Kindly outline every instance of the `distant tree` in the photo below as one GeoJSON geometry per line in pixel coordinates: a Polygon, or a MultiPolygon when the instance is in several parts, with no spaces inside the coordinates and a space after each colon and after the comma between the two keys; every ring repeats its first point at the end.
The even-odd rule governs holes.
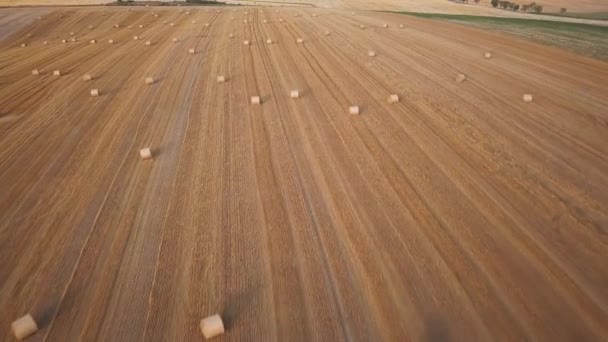
{"type": "Polygon", "coordinates": [[[480,0],[475,0],[473,1],[477,4],[479,4],[480,0]]]}
{"type": "Polygon", "coordinates": [[[520,7],[520,5],[518,4],[513,4],[515,5],[511,8],[515,11],[518,11],[520,7]]]}
{"type": "Polygon", "coordinates": [[[539,5],[537,5],[534,7],[534,11],[537,13],[541,13],[543,10],[543,6],[539,5]]]}
{"type": "Polygon", "coordinates": [[[499,3],[499,0],[491,0],[491,4],[493,7],[497,7],[499,3]]]}
{"type": "Polygon", "coordinates": [[[566,13],[567,9],[565,8],[561,8],[560,11],[561,15],[562,14],[566,13]]]}

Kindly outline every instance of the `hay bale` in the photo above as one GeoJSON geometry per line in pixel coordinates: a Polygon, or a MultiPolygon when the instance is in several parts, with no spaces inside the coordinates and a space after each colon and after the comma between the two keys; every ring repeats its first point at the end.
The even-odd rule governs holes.
{"type": "Polygon", "coordinates": [[[201,320],[200,324],[200,328],[203,335],[204,335],[205,339],[209,339],[215,337],[224,333],[225,332],[223,322],[221,317],[218,313],[214,315],[201,320]]]}
{"type": "Polygon", "coordinates": [[[94,39],[93,38],[90,42],[90,44],[96,44],[96,40],[94,39]]]}
{"type": "Polygon", "coordinates": [[[33,69],[32,71],[32,75],[38,75],[40,74],[38,69],[33,69]]]}
{"type": "Polygon", "coordinates": [[[290,92],[290,96],[292,99],[296,99],[299,98],[300,94],[299,96],[299,91],[297,90],[293,90],[290,92]]]}
{"type": "Polygon", "coordinates": [[[150,85],[154,83],[154,78],[152,77],[146,77],[145,80],[145,84],[150,85]]]}
{"type": "Polygon", "coordinates": [[[271,39],[269,39],[271,38],[267,39],[266,43],[268,44],[272,44],[273,43],[271,39]]]}
{"type": "Polygon", "coordinates": [[[399,96],[396,94],[393,94],[389,95],[388,99],[388,103],[395,103],[399,102],[399,96]]]}
{"type": "Polygon", "coordinates": [[[190,48],[189,50],[189,54],[195,54],[195,49],[194,48],[190,48]]]}
{"type": "Polygon", "coordinates": [[[279,13],[280,11],[279,10],[275,10],[275,13],[279,13]]]}
{"type": "Polygon", "coordinates": [[[45,40],[44,42],[43,40],[43,45],[47,45],[48,43],[49,42],[45,40]]]}
{"type": "Polygon", "coordinates": [[[284,22],[283,18],[281,18],[280,17],[279,22],[284,22]]]}
{"type": "Polygon", "coordinates": [[[175,37],[171,40],[175,43],[178,42],[179,42],[179,38],[175,37]]]}
{"type": "Polygon", "coordinates": [[[164,19],[163,24],[167,24],[168,22],[169,21],[165,20],[164,19]]]}
{"type": "Polygon", "coordinates": [[[298,38],[296,42],[299,44],[302,44],[303,43],[303,39],[302,38],[298,38]]]}
{"type": "Polygon", "coordinates": [[[233,17],[231,17],[230,20],[235,20],[235,18],[233,17]]]}
{"type": "Polygon", "coordinates": [[[485,52],[484,54],[484,58],[487,59],[493,58],[492,57],[492,53],[490,52],[485,52]]]}
{"type": "Polygon", "coordinates": [[[133,40],[139,40],[139,36],[135,36],[134,35],[133,40]]]}
{"type": "Polygon", "coordinates": [[[529,103],[533,101],[533,95],[531,94],[524,94],[523,97],[523,101],[527,103],[529,103]]]}
{"type": "Polygon", "coordinates": [[[387,28],[390,26],[387,24],[383,24],[383,28],[387,28]]]}
{"type": "Polygon", "coordinates": [[[373,51],[369,51],[368,54],[369,57],[375,57],[376,55],[377,54],[373,51]]]}
{"type": "Polygon", "coordinates": [[[405,26],[402,24],[400,24],[399,27],[401,29],[403,29],[405,26]]]}
{"type": "Polygon", "coordinates": [[[217,83],[224,83],[226,81],[225,76],[217,76],[217,83]]]}
{"type": "Polygon", "coordinates": [[[251,43],[247,40],[246,40],[242,43],[246,46],[249,46],[250,44],[251,43]]]}
{"type": "Polygon", "coordinates": [[[258,96],[252,96],[251,99],[251,104],[260,104],[261,102],[260,97],[258,96]]]}
{"type": "Polygon", "coordinates": [[[144,25],[140,24],[139,27],[140,28],[144,28],[144,25]]]}
{"type": "Polygon", "coordinates": [[[61,43],[65,43],[63,44],[67,43],[67,40],[66,39],[62,39],[61,42],[61,43]]]}
{"type": "Polygon", "coordinates": [[[244,18],[243,23],[248,23],[248,21],[249,20],[245,19],[244,18]]]}
{"type": "Polygon", "coordinates": [[[234,38],[234,34],[231,33],[227,36],[230,38],[234,38]]]}
{"type": "Polygon", "coordinates": [[[210,25],[211,24],[207,23],[203,26],[208,27],[210,27],[210,25]]]}
{"type": "Polygon", "coordinates": [[[90,25],[87,27],[92,30],[93,28],[94,30],[94,26],[90,25]]]}
{"type": "Polygon", "coordinates": [[[176,25],[174,23],[170,23],[170,26],[173,27],[176,25]]]}
{"type": "Polygon", "coordinates": [[[361,24],[360,27],[361,29],[365,29],[366,27],[366,26],[361,24]]]}
{"type": "Polygon", "coordinates": [[[192,20],[191,22],[192,24],[196,24],[196,20],[192,20]]]}
{"type": "Polygon", "coordinates": [[[325,36],[329,36],[330,34],[330,32],[329,31],[325,31],[324,34],[325,36]]]}
{"type": "Polygon", "coordinates": [[[27,34],[26,35],[27,39],[28,38],[32,37],[32,35],[33,34],[29,33],[27,34]]]}
{"type": "Polygon", "coordinates": [[[145,42],[146,47],[147,46],[151,46],[152,45],[151,40],[150,42],[149,40],[145,42]]]}
{"type": "Polygon", "coordinates": [[[114,24],[113,28],[114,27],[115,28],[119,28],[120,26],[120,24],[114,24]]]}
{"type": "Polygon", "coordinates": [[[74,32],[70,32],[69,34],[70,36],[74,36],[76,34],[74,32]]]}
{"type": "Polygon", "coordinates": [[[149,147],[146,147],[139,150],[140,156],[143,160],[145,160],[152,159],[153,157],[151,150],[149,147]]]}
{"type": "Polygon", "coordinates": [[[53,75],[57,77],[61,76],[61,74],[60,70],[54,70],[53,73],[53,75]]]}
{"type": "Polygon", "coordinates": [[[221,11],[220,10],[216,10],[216,13],[221,13],[221,11]]]}
{"type": "Polygon", "coordinates": [[[75,37],[70,40],[73,42],[77,42],[77,38],[75,37]]]}
{"type": "Polygon", "coordinates": [[[86,81],[90,81],[92,80],[92,76],[89,74],[84,74],[83,76],[83,80],[86,81]]]}
{"type": "Polygon", "coordinates": [[[190,15],[192,13],[188,11],[187,10],[186,15],[190,15]]]}
{"type": "Polygon", "coordinates": [[[269,22],[267,20],[263,20],[263,24],[264,22],[265,24],[269,22]]]}
{"type": "Polygon", "coordinates": [[[114,44],[114,40],[110,39],[108,41],[109,44],[114,44]]]}
{"type": "Polygon", "coordinates": [[[16,339],[22,340],[30,336],[38,331],[38,327],[36,323],[30,314],[25,315],[16,320],[11,323],[11,328],[12,332],[16,339]]]}
{"type": "Polygon", "coordinates": [[[101,94],[100,93],[99,89],[91,89],[90,93],[92,97],[97,97],[101,94]]]}
{"type": "Polygon", "coordinates": [[[466,79],[466,75],[462,74],[463,73],[459,73],[456,78],[456,82],[459,83],[461,83],[465,81],[466,79]]]}
{"type": "Polygon", "coordinates": [[[349,107],[349,114],[354,115],[358,115],[360,112],[360,110],[358,106],[354,105],[349,107]]]}
{"type": "Polygon", "coordinates": [[[26,43],[22,43],[21,46],[22,47],[27,47],[27,44],[26,43]]]}

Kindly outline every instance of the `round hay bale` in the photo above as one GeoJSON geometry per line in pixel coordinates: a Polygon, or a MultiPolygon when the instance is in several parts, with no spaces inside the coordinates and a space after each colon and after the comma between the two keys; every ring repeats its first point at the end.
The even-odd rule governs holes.
{"type": "Polygon", "coordinates": [[[210,23],[207,23],[203,26],[207,27],[210,27],[210,23]]]}
{"type": "Polygon", "coordinates": [[[244,18],[243,23],[248,23],[248,21],[249,20],[245,19],[244,18]]]}
{"type": "Polygon", "coordinates": [[[461,83],[465,81],[466,79],[466,75],[462,74],[463,73],[459,73],[456,78],[456,82],[459,83],[461,83]]]}
{"type": "Polygon", "coordinates": [[[69,34],[70,36],[74,36],[76,34],[74,32],[70,32],[69,34]]]}
{"type": "Polygon", "coordinates": [[[196,20],[192,20],[191,22],[192,24],[196,24],[196,20]]]}
{"type": "Polygon", "coordinates": [[[383,28],[387,28],[390,26],[387,24],[383,24],[383,28]]]}
{"type": "Polygon", "coordinates": [[[361,24],[360,27],[361,29],[365,29],[366,27],[366,26],[361,24]]]}
{"type": "Polygon", "coordinates": [[[175,37],[171,40],[175,43],[178,42],[179,42],[179,38],[175,37]]]}
{"type": "Polygon", "coordinates": [[[189,54],[195,54],[195,49],[194,48],[190,48],[189,50],[189,54]]]}
{"type": "Polygon", "coordinates": [[[285,21],[281,18],[280,17],[279,22],[283,22],[285,21]]]}
{"type": "Polygon", "coordinates": [[[90,93],[92,97],[97,97],[101,94],[100,93],[99,89],[91,89],[90,93]]]}
{"type": "Polygon", "coordinates": [[[114,24],[113,28],[114,27],[115,28],[119,28],[120,26],[120,24],[114,24]]]}
{"type": "Polygon", "coordinates": [[[298,38],[296,42],[299,44],[302,44],[304,42],[302,38],[298,38]]]}
{"type": "Polygon", "coordinates": [[[94,30],[94,26],[90,25],[87,27],[92,30],[93,28],[94,30]]]}
{"type": "Polygon", "coordinates": [[[324,34],[325,36],[329,36],[330,34],[330,32],[329,31],[325,31],[324,34]]]}
{"type": "Polygon", "coordinates": [[[349,107],[349,114],[354,115],[358,115],[360,112],[359,106],[354,105],[349,107]]]}
{"type": "Polygon", "coordinates": [[[49,42],[45,40],[44,42],[43,40],[43,45],[47,45],[48,43],[49,42]]]}
{"type": "Polygon", "coordinates": [[[146,47],[147,46],[151,46],[152,45],[151,40],[150,42],[149,40],[145,42],[146,47]]]}
{"type": "Polygon", "coordinates": [[[92,80],[92,76],[89,74],[84,74],[83,76],[83,80],[86,81],[90,81],[92,80]]]}
{"type": "Polygon", "coordinates": [[[170,26],[173,27],[176,25],[174,23],[170,23],[170,26]]]}
{"type": "Polygon", "coordinates": [[[375,57],[376,55],[377,54],[373,51],[369,51],[368,54],[369,57],[375,57]]]}
{"type": "Polygon", "coordinates": [[[62,39],[61,42],[61,43],[65,43],[63,44],[67,43],[67,40],[66,39],[62,39]]]}
{"type": "Polygon", "coordinates": [[[251,104],[258,104],[258,106],[261,102],[260,97],[258,96],[252,96],[251,99],[251,104]]]}
{"type": "Polygon", "coordinates": [[[200,328],[203,335],[205,339],[209,339],[215,337],[224,333],[224,327],[222,319],[218,313],[214,315],[201,320],[200,324],[200,328]]]}
{"type": "Polygon", "coordinates": [[[490,52],[485,52],[484,54],[484,58],[487,59],[493,58],[492,57],[492,53],[490,52]]]}
{"type": "Polygon", "coordinates": [[[234,34],[231,33],[227,36],[230,38],[234,38],[234,34]]]}
{"type": "Polygon", "coordinates": [[[145,160],[152,159],[153,157],[151,150],[149,147],[146,147],[139,150],[140,156],[143,160],[145,160]]]}
{"type": "Polygon", "coordinates": [[[53,75],[57,77],[61,76],[61,74],[60,70],[54,70],[53,73],[53,75]]]}
{"type": "Polygon", "coordinates": [[[110,39],[108,41],[109,44],[114,44],[114,40],[110,39]]]}
{"type": "Polygon", "coordinates": [[[33,69],[32,71],[32,75],[38,75],[40,74],[38,69],[33,69]]]}
{"type": "Polygon", "coordinates": [[[23,47],[27,47],[27,44],[26,43],[22,43],[21,46],[21,47],[25,48],[23,47]]]}
{"type": "Polygon", "coordinates": [[[70,40],[73,42],[77,42],[77,38],[75,37],[70,40]]]}
{"type": "Polygon", "coordinates": [[[145,84],[150,85],[154,83],[154,78],[152,77],[146,77],[145,80],[145,84]]]}
{"type": "MultiPolygon", "coordinates": [[[[25,315],[16,320],[11,323],[11,329],[13,334],[17,340],[21,340],[25,339],[38,331],[38,327],[36,323],[30,314],[25,315]]],[[[210,330],[215,332],[217,330],[210,330]]],[[[214,325],[211,326],[214,327],[214,325]]]]}
{"type": "Polygon", "coordinates": [[[399,102],[399,96],[396,94],[393,94],[389,95],[388,99],[388,103],[395,103],[399,102]]]}
{"type": "Polygon", "coordinates": [[[134,35],[133,40],[139,40],[139,36],[135,36],[134,35]]]}
{"type": "Polygon", "coordinates": [[[251,43],[247,40],[246,40],[242,43],[246,46],[249,46],[250,44],[251,43]]]}
{"type": "Polygon", "coordinates": [[[401,29],[403,29],[405,26],[402,24],[400,24],[399,27],[401,29]]]}
{"type": "Polygon", "coordinates": [[[96,42],[95,38],[94,40],[93,38],[90,42],[90,44],[95,44],[96,42]]]}
{"type": "Polygon", "coordinates": [[[300,97],[299,90],[293,90],[290,92],[290,96],[292,99],[296,99],[300,97]]]}
{"type": "Polygon", "coordinates": [[[265,24],[269,22],[267,20],[263,20],[263,24],[264,22],[265,24]]]}
{"type": "Polygon", "coordinates": [[[531,94],[524,94],[523,97],[523,101],[527,103],[529,103],[533,101],[533,95],[531,94]]]}
{"type": "Polygon", "coordinates": [[[273,44],[272,39],[267,39],[266,43],[268,44],[272,44],[272,42],[273,44]]]}
{"type": "Polygon", "coordinates": [[[144,28],[144,25],[140,24],[139,27],[140,28],[144,28]]]}
{"type": "Polygon", "coordinates": [[[224,83],[226,81],[225,76],[221,75],[223,76],[217,76],[217,83],[224,83]]]}

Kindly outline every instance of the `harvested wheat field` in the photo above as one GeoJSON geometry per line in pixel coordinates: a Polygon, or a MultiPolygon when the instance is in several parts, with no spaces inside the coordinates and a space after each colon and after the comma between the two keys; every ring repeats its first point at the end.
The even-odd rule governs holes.
{"type": "MultiPolygon", "coordinates": [[[[608,63],[519,39],[454,24],[391,14],[296,8],[193,8],[188,10],[144,8],[88,8],[54,8],[12,30],[0,44],[0,340],[12,340],[11,323],[29,313],[18,324],[37,341],[201,341],[200,319],[220,313],[226,330],[217,341],[497,341],[501,340],[602,341],[608,331],[608,63]]],[[[208,332],[218,328],[216,315],[203,322],[208,332]]],[[[5,21],[28,9],[0,11],[5,21]]]]}

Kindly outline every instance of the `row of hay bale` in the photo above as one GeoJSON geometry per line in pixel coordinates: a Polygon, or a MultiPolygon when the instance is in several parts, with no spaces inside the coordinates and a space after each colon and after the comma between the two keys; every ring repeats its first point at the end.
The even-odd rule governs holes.
{"type": "MultiPolygon", "coordinates": [[[[23,340],[35,334],[39,329],[38,325],[31,314],[26,314],[11,323],[11,331],[17,340],[23,340]]],[[[222,317],[218,314],[214,314],[214,315],[204,318],[200,322],[200,328],[201,332],[206,339],[209,339],[224,334],[225,329],[222,317]]],[[[152,155],[149,148],[140,150],[140,154],[143,159],[151,159],[152,155]]]]}

